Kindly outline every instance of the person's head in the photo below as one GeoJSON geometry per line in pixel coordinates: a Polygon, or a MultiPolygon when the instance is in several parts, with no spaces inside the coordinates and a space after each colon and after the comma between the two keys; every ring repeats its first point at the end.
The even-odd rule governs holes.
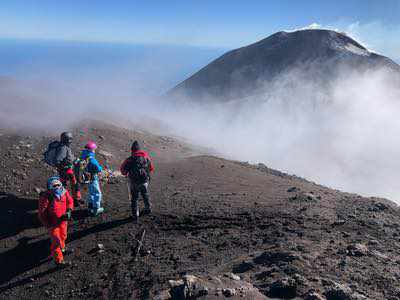
{"type": "Polygon", "coordinates": [[[61,143],[68,146],[71,145],[73,138],[73,136],[71,132],[63,132],[60,137],[61,143]]]}
{"type": "Polygon", "coordinates": [[[95,151],[97,148],[97,146],[95,142],[91,141],[90,141],[85,145],[85,149],[86,149],[92,152],[96,152],[95,151]]]}
{"type": "Polygon", "coordinates": [[[132,143],[131,150],[132,151],[137,151],[141,149],[140,143],[136,140],[132,143]]]}
{"type": "Polygon", "coordinates": [[[63,190],[63,186],[59,176],[52,176],[54,177],[50,177],[47,182],[47,189],[53,193],[57,195],[59,195],[61,194],[63,190]]]}

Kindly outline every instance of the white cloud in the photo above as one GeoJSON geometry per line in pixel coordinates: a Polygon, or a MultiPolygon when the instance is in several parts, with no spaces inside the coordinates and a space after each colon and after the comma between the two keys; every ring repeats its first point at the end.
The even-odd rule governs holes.
{"type": "Polygon", "coordinates": [[[357,22],[350,23],[340,22],[329,24],[312,23],[304,27],[284,31],[291,32],[300,30],[317,29],[326,29],[344,33],[354,39],[365,47],[371,52],[375,52],[388,57],[400,63],[400,39],[398,38],[400,35],[400,26],[389,26],[378,21],[366,23],[357,22]]]}
{"type": "Polygon", "coordinates": [[[388,26],[380,22],[374,22],[366,23],[354,22],[354,23],[347,25],[344,29],[348,34],[362,43],[368,48],[376,52],[380,53],[393,59],[400,63],[400,39],[398,38],[400,35],[400,26],[388,26]]]}

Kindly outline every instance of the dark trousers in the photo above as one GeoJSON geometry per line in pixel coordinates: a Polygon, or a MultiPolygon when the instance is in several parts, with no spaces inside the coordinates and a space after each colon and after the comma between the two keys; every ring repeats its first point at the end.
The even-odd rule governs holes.
{"type": "Polygon", "coordinates": [[[74,205],[77,206],[79,205],[79,201],[81,201],[81,194],[79,182],[78,182],[72,169],[73,168],[64,169],[66,168],[58,168],[58,172],[60,177],[60,179],[63,184],[65,188],[68,188],[68,183],[70,186],[70,188],[72,196],[74,200],[74,205]]]}
{"type": "Polygon", "coordinates": [[[141,183],[135,183],[130,180],[128,182],[129,186],[131,201],[132,215],[138,217],[139,217],[139,207],[138,203],[140,194],[142,197],[144,202],[145,210],[150,210],[151,206],[149,196],[149,182],[141,183]]]}

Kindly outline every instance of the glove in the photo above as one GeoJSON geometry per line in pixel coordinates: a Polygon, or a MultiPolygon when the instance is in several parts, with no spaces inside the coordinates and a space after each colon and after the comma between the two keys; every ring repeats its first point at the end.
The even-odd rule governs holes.
{"type": "Polygon", "coordinates": [[[67,220],[71,220],[72,218],[72,210],[71,209],[67,209],[66,216],[67,216],[67,220]]]}
{"type": "Polygon", "coordinates": [[[63,221],[67,221],[71,220],[72,216],[72,210],[70,209],[68,209],[66,213],[66,215],[65,213],[62,217],[61,215],[61,220],[63,221]]]}
{"type": "Polygon", "coordinates": [[[72,167],[73,166],[68,166],[70,167],[66,167],[65,170],[65,174],[70,175],[74,175],[74,171],[72,167]]]}

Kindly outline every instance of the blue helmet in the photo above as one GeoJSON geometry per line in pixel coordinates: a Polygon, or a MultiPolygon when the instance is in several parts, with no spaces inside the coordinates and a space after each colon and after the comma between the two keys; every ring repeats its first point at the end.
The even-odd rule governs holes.
{"type": "Polygon", "coordinates": [[[62,183],[59,176],[54,176],[50,177],[47,181],[47,188],[48,190],[52,190],[56,187],[61,185],[62,187],[62,183]]]}

